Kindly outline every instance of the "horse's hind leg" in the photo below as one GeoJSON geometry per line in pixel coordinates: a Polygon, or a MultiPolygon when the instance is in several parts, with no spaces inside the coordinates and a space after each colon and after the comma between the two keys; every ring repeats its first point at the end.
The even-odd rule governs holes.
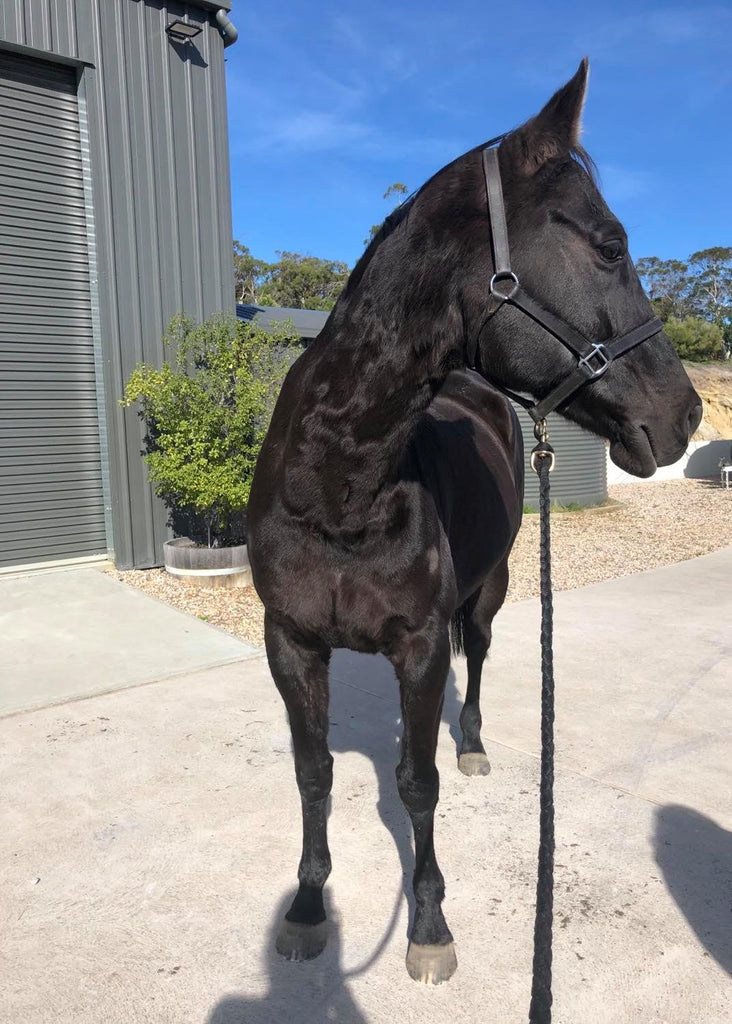
{"type": "Polygon", "coordinates": [[[287,959],[301,961],[312,959],[322,952],[328,938],[322,890],[332,868],[327,840],[327,803],[332,785],[332,759],[327,746],[328,720],[328,669],[330,650],[326,647],[309,647],[294,639],[291,633],[265,616],[265,640],[269,664],[274,680],[287,708],[293,740],[296,776],[301,798],[303,825],[303,845],[298,874],[299,887],[291,907],[286,915],[276,939],[276,950],[287,959]]]}
{"type": "Polygon", "coordinates": [[[492,622],[497,612],[504,602],[508,584],[508,561],[503,561],[488,576],[481,587],[464,605],[462,611],[463,641],[467,661],[468,683],[465,703],[460,716],[460,724],[463,735],[457,766],[464,775],[487,775],[490,771],[490,765],[480,735],[482,723],[480,708],[480,690],[483,665],[491,642],[492,622]]]}
{"type": "Polygon", "coordinates": [[[399,793],[413,824],[416,863],[413,884],[416,906],[406,963],[409,974],[415,980],[437,984],[450,978],[457,966],[452,937],[440,907],[444,896],[444,880],[436,861],[433,839],[434,815],[439,793],[439,777],[435,762],[437,739],[450,656],[447,626],[441,626],[405,637],[392,659],[399,681],[403,724],[402,755],[396,772],[399,793]]]}

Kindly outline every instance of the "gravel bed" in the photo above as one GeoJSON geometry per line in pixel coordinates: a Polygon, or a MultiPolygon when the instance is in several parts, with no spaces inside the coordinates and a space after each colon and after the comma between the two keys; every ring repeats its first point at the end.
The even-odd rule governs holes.
{"type": "MultiPolygon", "coordinates": [[[[653,483],[614,485],[608,495],[621,505],[601,514],[591,511],[566,513],[552,516],[552,576],[555,590],[566,590],[682,561],[732,545],[732,492],[708,481],[682,480],[653,483]]],[[[263,647],[263,608],[253,588],[197,590],[161,569],[124,571],[109,569],[108,573],[116,578],[255,645],[263,647]]],[[[507,601],[516,601],[538,596],[538,554],[539,528],[538,515],[526,515],[510,561],[511,579],[507,601]]]]}

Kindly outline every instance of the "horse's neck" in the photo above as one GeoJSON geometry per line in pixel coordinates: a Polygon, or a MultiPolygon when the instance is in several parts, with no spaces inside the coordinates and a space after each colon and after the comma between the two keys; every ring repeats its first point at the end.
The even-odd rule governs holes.
{"type": "Polygon", "coordinates": [[[409,328],[390,330],[384,318],[377,319],[339,310],[313,350],[307,390],[300,407],[298,421],[291,433],[286,462],[286,498],[298,511],[336,531],[358,531],[365,523],[377,495],[388,481],[394,480],[406,447],[422,415],[457,358],[451,354],[454,349],[436,333],[432,344],[420,351],[409,328]]]}

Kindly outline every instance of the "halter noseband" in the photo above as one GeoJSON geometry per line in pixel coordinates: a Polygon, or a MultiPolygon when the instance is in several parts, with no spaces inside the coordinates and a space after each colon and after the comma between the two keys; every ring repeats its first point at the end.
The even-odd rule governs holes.
{"type": "MultiPolygon", "coordinates": [[[[624,334],[602,343],[589,342],[569,325],[533,299],[522,287],[517,276],[511,269],[505,211],[497,148],[489,147],[483,150],[482,158],[488,201],[494,260],[494,273],[489,283],[490,294],[501,303],[495,313],[506,303],[514,305],[565,345],[578,359],[577,367],[543,399],[533,404],[523,397],[499,385],[494,385],[511,399],[523,406],[537,424],[584,385],[601,377],[612,361],[662,330],[662,322],[655,317],[624,334]],[[502,282],[510,282],[510,289],[505,292],[496,287],[502,282]]],[[[475,367],[478,343],[477,337],[468,341],[468,363],[475,367]]]]}

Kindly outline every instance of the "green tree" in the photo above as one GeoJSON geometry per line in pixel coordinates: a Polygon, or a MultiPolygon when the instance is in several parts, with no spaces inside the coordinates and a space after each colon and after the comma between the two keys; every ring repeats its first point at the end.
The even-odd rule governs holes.
{"type": "Polygon", "coordinates": [[[222,314],[197,325],[182,314],[171,321],[163,341],[170,356],[161,367],[139,363],[128,380],[122,405],[128,407],[138,402],[146,427],[144,459],[152,485],[169,510],[174,527],[183,520],[190,538],[216,546],[242,540],[234,534],[247,504],[255,463],[285,374],[301,349],[290,325],[280,325],[272,330],[222,314]]]}
{"type": "Polygon", "coordinates": [[[678,260],[662,260],[657,257],[646,257],[638,260],[636,264],[637,271],[647,292],[655,313],[664,323],[670,317],[683,318],[691,313],[690,295],[691,287],[688,264],[678,260]]]}
{"type": "Polygon", "coordinates": [[[681,358],[691,361],[704,361],[719,358],[724,352],[724,338],[722,329],[719,325],[697,317],[688,316],[681,320],[671,316],[666,322],[664,329],[681,358]]]}
{"type": "MultiPolygon", "coordinates": [[[[394,208],[404,201],[404,197],[408,195],[408,189],[406,185],[400,182],[396,182],[389,186],[384,193],[382,198],[386,200],[394,197],[398,197],[397,202],[394,208]]],[[[379,223],[381,224],[372,225],[369,235],[364,241],[364,245],[368,245],[380,230],[384,222],[379,223]]]]}
{"type": "Polygon", "coordinates": [[[705,318],[723,327],[726,321],[732,320],[732,247],[712,247],[692,254],[687,260],[693,276],[690,289],[695,311],[705,318]]]}
{"type": "Polygon", "coordinates": [[[349,276],[349,266],[344,262],[322,259],[285,251],[278,251],[279,261],[269,265],[267,274],[258,292],[258,300],[261,304],[297,308],[328,310],[332,309],[349,276]]]}
{"type": "Polygon", "coordinates": [[[269,270],[269,264],[253,256],[249,247],[235,239],[234,244],[234,274],[236,303],[258,304],[259,299],[259,292],[269,270]]]}

